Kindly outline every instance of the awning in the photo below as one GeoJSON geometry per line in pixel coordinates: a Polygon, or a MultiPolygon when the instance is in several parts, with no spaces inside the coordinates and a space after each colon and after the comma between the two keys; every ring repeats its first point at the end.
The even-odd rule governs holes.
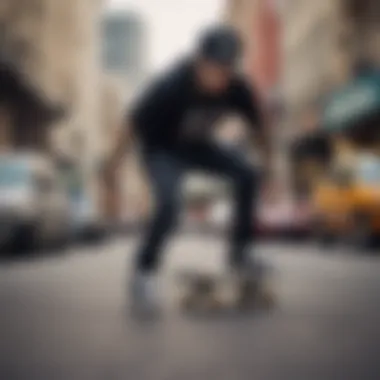
{"type": "Polygon", "coordinates": [[[31,117],[37,116],[40,121],[48,124],[64,117],[65,111],[61,105],[53,104],[47,99],[43,95],[39,90],[32,87],[27,78],[13,63],[0,54],[0,101],[5,101],[19,108],[22,112],[26,113],[31,117]]]}
{"type": "Polygon", "coordinates": [[[352,82],[333,94],[325,106],[322,119],[323,129],[332,132],[339,132],[354,127],[359,123],[365,122],[370,118],[380,113],[380,73],[371,73],[357,78],[352,82]]]}

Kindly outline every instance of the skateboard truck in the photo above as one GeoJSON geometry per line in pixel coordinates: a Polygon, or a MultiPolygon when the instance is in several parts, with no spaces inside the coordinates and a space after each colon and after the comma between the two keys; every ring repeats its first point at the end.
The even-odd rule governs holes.
{"type": "Polygon", "coordinates": [[[195,272],[189,273],[181,277],[182,284],[185,284],[186,288],[180,300],[180,305],[183,310],[214,311],[219,311],[224,309],[251,310],[259,308],[272,308],[275,303],[275,296],[262,280],[250,278],[237,279],[236,283],[228,278],[219,277],[212,274],[204,274],[195,272]]]}

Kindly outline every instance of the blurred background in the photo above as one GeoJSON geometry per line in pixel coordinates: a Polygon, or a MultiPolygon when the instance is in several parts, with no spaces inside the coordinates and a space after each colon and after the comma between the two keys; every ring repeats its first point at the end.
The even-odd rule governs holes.
{"type": "MultiPolygon", "coordinates": [[[[124,198],[117,203],[101,174],[102,165],[131,102],[147,80],[180,56],[189,52],[200,30],[213,22],[231,23],[240,30],[247,46],[243,69],[258,89],[270,119],[271,134],[276,150],[276,180],[275,193],[270,202],[261,201],[258,219],[259,229],[265,235],[299,237],[318,233],[319,240],[351,238],[358,244],[367,244],[380,230],[380,177],[378,117],[380,108],[379,45],[378,5],[376,1],[323,1],[227,0],[135,1],[129,0],[91,1],[68,1],[62,4],[47,0],[5,1],[1,4],[0,45],[1,78],[0,141],[1,154],[0,179],[1,219],[8,229],[8,240],[18,240],[20,234],[31,240],[69,241],[73,236],[100,236],[117,225],[125,230],[140,225],[149,213],[150,195],[136,155],[128,155],[119,179],[124,198]]],[[[199,177],[191,177],[186,188],[185,225],[202,226],[208,230],[221,230],[228,219],[228,191],[223,184],[199,177]]],[[[220,137],[232,144],[244,140],[244,130],[238,120],[227,119],[220,128],[220,137]]]]}
{"type": "MultiPolygon", "coordinates": [[[[378,379],[380,263],[375,256],[379,252],[380,218],[380,2],[376,0],[0,0],[0,256],[9,258],[0,265],[0,379],[76,380],[133,379],[309,379],[378,379]],[[150,329],[138,329],[121,311],[126,289],[125,275],[138,232],[150,214],[151,196],[136,152],[126,155],[117,180],[123,198],[116,197],[118,190],[105,180],[102,169],[116,135],[131,104],[147,82],[183,54],[189,53],[200,30],[217,21],[238,27],[247,46],[242,67],[258,91],[266,112],[276,160],[274,193],[269,197],[262,190],[256,219],[260,239],[259,250],[279,272],[277,287],[281,311],[246,319],[233,319],[202,324],[192,323],[174,313],[150,329]],[[28,252],[39,253],[30,257],[19,254],[28,252]]],[[[221,266],[222,238],[229,222],[229,187],[209,177],[191,176],[187,179],[181,227],[163,275],[167,281],[178,266],[206,268],[221,266]]],[[[230,115],[220,125],[217,138],[244,148],[245,134],[242,122],[230,115]]],[[[166,302],[171,303],[176,287],[168,286],[166,302]]]]}
{"type": "MultiPolygon", "coordinates": [[[[0,9],[0,74],[1,88],[0,111],[0,215],[6,229],[1,244],[13,244],[21,235],[34,244],[69,241],[80,236],[99,237],[117,226],[125,231],[140,225],[149,213],[150,195],[136,155],[127,155],[119,180],[124,198],[118,203],[100,174],[102,165],[131,102],[147,80],[180,56],[189,52],[200,30],[212,22],[232,23],[241,31],[247,46],[243,69],[258,89],[270,119],[271,134],[276,150],[276,187],[271,201],[260,203],[258,226],[263,235],[294,237],[317,235],[321,241],[351,238],[359,245],[365,245],[380,232],[380,178],[378,117],[380,102],[378,1],[371,0],[310,1],[282,0],[180,0],[141,1],[125,0],[95,1],[83,0],[60,3],[48,0],[18,1],[3,0],[0,9]]],[[[186,189],[185,225],[220,232],[228,219],[228,191],[223,184],[200,177],[191,177],[186,189]]],[[[238,120],[227,119],[220,128],[220,137],[236,145],[244,139],[243,129],[238,120]]]]}

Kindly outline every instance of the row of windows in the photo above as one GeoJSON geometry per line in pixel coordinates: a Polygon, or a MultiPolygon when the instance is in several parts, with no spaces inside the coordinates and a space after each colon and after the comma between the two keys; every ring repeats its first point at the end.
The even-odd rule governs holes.
{"type": "Polygon", "coordinates": [[[103,63],[106,69],[113,71],[120,71],[125,72],[132,71],[138,68],[141,59],[142,41],[142,32],[141,27],[137,21],[125,19],[127,20],[114,20],[106,21],[103,28],[104,37],[103,46],[103,63]]]}
{"type": "Polygon", "coordinates": [[[285,17],[285,29],[284,42],[287,49],[290,49],[294,46],[298,46],[300,37],[303,38],[304,33],[308,34],[311,30],[315,28],[315,24],[319,24],[321,19],[325,19],[329,15],[331,15],[331,10],[326,5],[326,1],[315,1],[317,2],[303,1],[297,4],[298,8],[294,10],[291,14],[285,17]]]}

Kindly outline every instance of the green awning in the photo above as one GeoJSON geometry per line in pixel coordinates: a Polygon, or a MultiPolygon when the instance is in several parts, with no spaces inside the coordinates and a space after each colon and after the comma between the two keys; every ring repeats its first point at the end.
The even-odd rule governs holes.
{"type": "Polygon", "coordinates": [[[380,74],[371,74],[356,79],[352,82],[332,95],[325,108],[323,114],[323,128],[328,131],[337,132],[350,128],[370,117],[380,112],[380,74]]]}

